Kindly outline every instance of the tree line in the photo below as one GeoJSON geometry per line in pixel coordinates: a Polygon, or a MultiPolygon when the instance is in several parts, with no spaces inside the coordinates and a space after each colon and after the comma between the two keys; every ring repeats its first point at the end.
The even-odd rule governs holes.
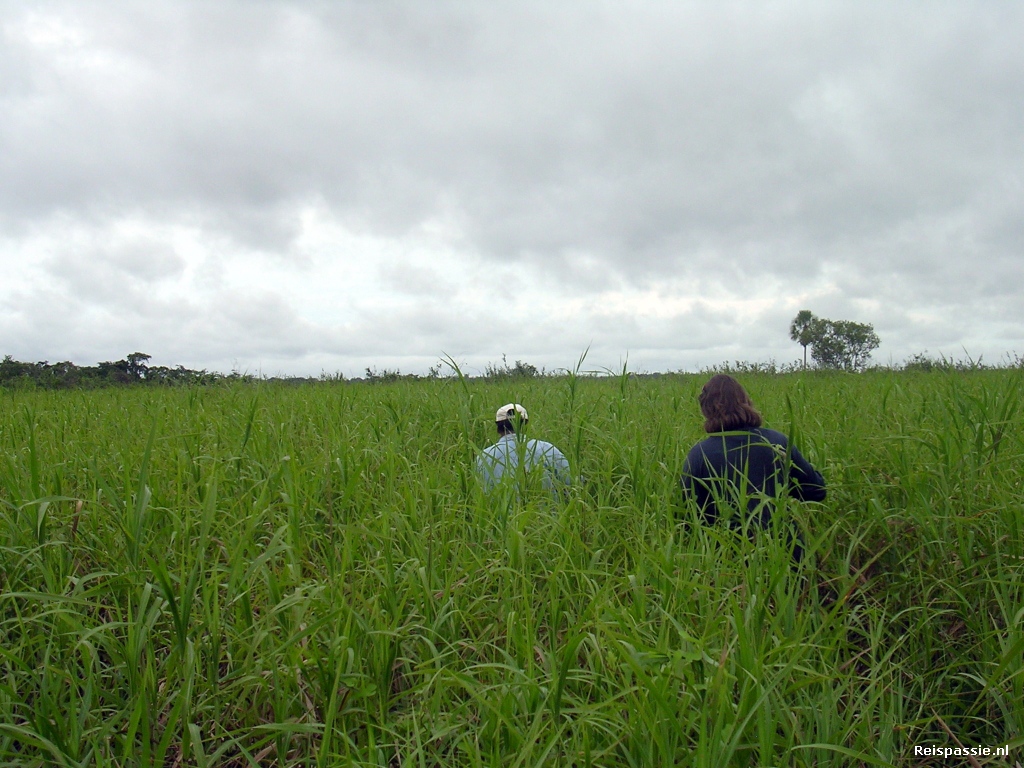
{"type": "MultiPolygon", "coordinates": [[[[255,381],[258,377],[236,372],[227,375],[203,370],[192,370],[180,365],[173,367],[148,365],[149,355],[135,351],[121,360],[101,362],[94,366],[79,366],[67,361],[55,363],[42,362],[30,363],[17,361],[7,354],[0,363],[0,387],[13,388],[67,389],[133,385],[155,386],[206,385],[222,381],[255,381]]],[[[817,318],[809,310],[802,310],[790,324],[790,338],[804,346],[804,363],[746,362],[725,363],[702,369],[701,373],[760,374],[774,375],[789,373],[807,367],[807,351],[817,368],[834,370],[861,371],[867,368],[871,352],[880,344],[871,324],[817,318]]],[[[442,363],[431,367],[427,375],[403,374],[398,370],[367,368],[364,378],[346,379],[340,371],[333,374],[323,373],[318,377],[262,377],[261,380],[292,384],[319,382],[375,384],[436,379],[442,377],[442,363]]],[[[962,361],[930,356],[926,352],[916,354],[894,369],[912,371],[965,371],[992,368],[1024,368],[1024,357],[1013,355],[1001,364],[993,365],[983,363],[981,359],[962,361]]],[[[489,363],[481,375],[468,377],[491,381],[511,381],[561,375],[561,370],[548,371],[520,360],[510,365],[503,354],[501,364],[489,363]]],[[[661,373],[629,374],[658,377],[661,373]]]]}
{"type": "Polygon", "coordinates": [[[46,361],[31,363],[14,360],[11,355],[6,355],[0,363],[0,386],[14,387],[23,386],[47,389],[62,389],[89,388],[116,385],[176,385],[209,384],[225,378],[243,378],[236,374],[227,376],[202,370],[192,370],[180,365],[175,367],[149,366],[150,355],[134,351],[121,360],[101,362],[93,366],[80,366],[68,361],[50,363],[46,361]]]}

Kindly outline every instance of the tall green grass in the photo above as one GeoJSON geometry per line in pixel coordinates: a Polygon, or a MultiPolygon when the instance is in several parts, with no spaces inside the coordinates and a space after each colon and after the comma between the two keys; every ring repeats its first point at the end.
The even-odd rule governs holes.
{"type": "Polygon", "coordinates": [[[917,765],[913,745],[1010,746],[1012,762],[1024,747],[1024,541],[1022,499],[1024,427],[1020,370],[751,377],[742,379],[771,425],[791,434],[829,482],[829,501],[779,509],[806,532],[808,558],[793,569],[784,542],[764,536],[755,544],[724,529],[702,528],[680,497],[677,477],[687,450],[701,435],[696,376],[528,379],[504,385],[459,379],[384,385],[232,386],[187,389],[0,393],[0,765],[748,766],[917,765]],[[493,409],[514,399],[530,409],[532,434],[561,446],[579,479],[564,503],[544,494],[486,498],[472,475],[477,451],[494,440],[493,409]]]}

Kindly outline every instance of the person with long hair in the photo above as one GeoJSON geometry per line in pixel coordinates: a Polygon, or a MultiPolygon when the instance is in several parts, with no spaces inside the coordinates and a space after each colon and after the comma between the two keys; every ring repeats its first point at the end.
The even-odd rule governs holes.
{"type": "MultiPolygon", "coordinates": [[[[763,419],[744,388],[731,376],[717,373],[704,385],[698,399],[708,437],[696,444],[687,455],[681,479],[684,495],[695,500],[704,523],[711,525],[731,511],[729,525],[749,531],[768,528],[771,524],[776,500],[784,494],[804,501],[822,501],[827,497],[824,478],[790,442],[783,433],[763,427],[763,419]]],[[[796,561],[803,557],[800,539],[796,536],[793,555],[796,561]]]]}

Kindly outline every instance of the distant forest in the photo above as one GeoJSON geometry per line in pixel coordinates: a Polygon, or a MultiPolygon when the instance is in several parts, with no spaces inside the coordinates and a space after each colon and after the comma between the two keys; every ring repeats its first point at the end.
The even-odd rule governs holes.
{"type": "MultiPolygon", "coordinates": [[[[68,361],[50,363],[46,361],[31,363],[14,360],[11,355],[5,356],[0,364],[0,387],[11,388],[66,389],[136,385],[147,386],[206,385],[224,381],[268,381],[297,384],[316,382],[386,383],[424,379],[436,379],[441,377],[441,364],[433,365],[426,376],[402,373],[397,369],[366,368],[364,376],[347,380],[341,373],[323,373],[317,377],[258,377],[250,374],[235,372],[228,374],[190,369],[183,366],[170,367],[149,365],[150,355],[135,351],[121,360],[101,362],[93,366],[80,366],[68,361]]],[[[488,363],[482,378],[496,380],[530,378],[550,375],[546,370],[518,360],[513,365],[508,365],[503,355],[502,364],[488,363]]]]}
{"type": "MultiPolygon", "coordinates": [[[[402,373],[397,369],[366,368],[364,376],[347,379],[340,373],[322,373],[317,377],[277,377],[257,376],[235,371],[229,374],[190,369],[180,365],[173,367],[148,365],[151,355],[135,352],[118,361],[105,361],[92,366],[80,366],[68,361],[50,363],[46,361],[32,363],[16,361],[7,354],[0,363],[0,389],[87,389],[112,386],[158,386],[205,385],[231,381],[267,381],[290,384],[300,384],[316,382],[381,383],[437,379],[442,377],[442,364],[433,365],[426,376],[402,373]]],[[[926,352],[916,354],[903,363],[889,366],[872,366],[866,370],[960,371],[996,368],[1024,368],[1024,357],[1014,354],[995,365],[983,363],[981,359],[955,360],[930,356],[926,352]]],[[[465,377],[493,381],[504,381],[563,375],[569,371],[558,369],[549,371],[519,360],[510,365],[503,356],[501,363],[488,363],[481,375],[465,377]]],[[[800,361],[781,363],[770,360],[766,362],[727,362],[699,370],[699,374],[727,373],[734,374],[784,374],[803,370],[800,361]]],[[[656,377],[664,374],[628,372],[629,376],[656,377]]],[[[821,370],[831,370],[825,366],[814,366],[821,370]]],[[[620,375],[612,371],[604,371],[608,375],[620,375]]],[[[668,374],[685,372],[672,370],[668,374]]],[[[581,375],[596,375],[593,371],[581,375]]]]}
{"type": "Polygon", "coordinates": [[[0,363],[0,387],[32,387],[46,389],[67,389],[139,384],[156,385],[209,384],[227,378],[242,378],[236,373],[229,377],[203,370],[192,370],[180,365],[174,368],[147,365],[152,356],[138,352],[127,355],[123,360],[102,362],[94,366],[80,366],[68,361],[53,363],[45,362],[27,363],[14,360],[9,354],[0,363]]]}

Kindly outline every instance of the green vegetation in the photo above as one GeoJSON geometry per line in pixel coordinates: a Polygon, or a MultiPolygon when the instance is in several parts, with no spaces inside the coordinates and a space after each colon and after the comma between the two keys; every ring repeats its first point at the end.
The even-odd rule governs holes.
{"type": "Polygon", "coordinates": [[[789,331],[790,339],[799,343],[804,349],[803,363],[806,368],[808,345],[811,349],[812,359],[819,368],[835,370],[860,371],[866,369],[871,353],[879,346],[880,341],[871,324],[843,320],[835,321],[814,316],[809,310],[801,310],[791,322],[789,331]]]}
{"type": "Polygon", "coordinates": [[[1021,370],[750,374],[741,378],[770,425],[788,432],[831,484],[828,502],[780,509],[805,529],[810,557],[798,570],[769,536],[756,543],[693,524],[695,511],[680,505],[677,477],[685,452],[701,435],[696,396],[704,376],[522,377],[505,382],[456,378],[359,385],[222,382],[211,386],[109,388],[86,391],[0,390],[0,765],[750,766],[917,765],[913,745],[1010,746],[1011,762],[1024,750],[1024,423],[1021,370]],[[485,499],[472,475],[473,458],[493,438],[493,408],[513,400],[529,408],[532,435],[558,444],[582,478],[563,505],[543,495],[485,499]]]}
{"type": "MultiPolygon", "coordinates": [[[[173,368],[147,365],[152,356],[135,351],[117,362],[101,362],[94,366],[78,366],[68,360],[52,364],[46,361],[31,363],[17,361],[7,354],[0,363],[0,386],[22,388],[65,389],[82,389],[116,385],[180,385],[211,384],[225,377],[202,370],[192,370],[180,365],[173,368]]],[[[238,374],[232,374],[232,378],[239,378],[238,374]]]]}

